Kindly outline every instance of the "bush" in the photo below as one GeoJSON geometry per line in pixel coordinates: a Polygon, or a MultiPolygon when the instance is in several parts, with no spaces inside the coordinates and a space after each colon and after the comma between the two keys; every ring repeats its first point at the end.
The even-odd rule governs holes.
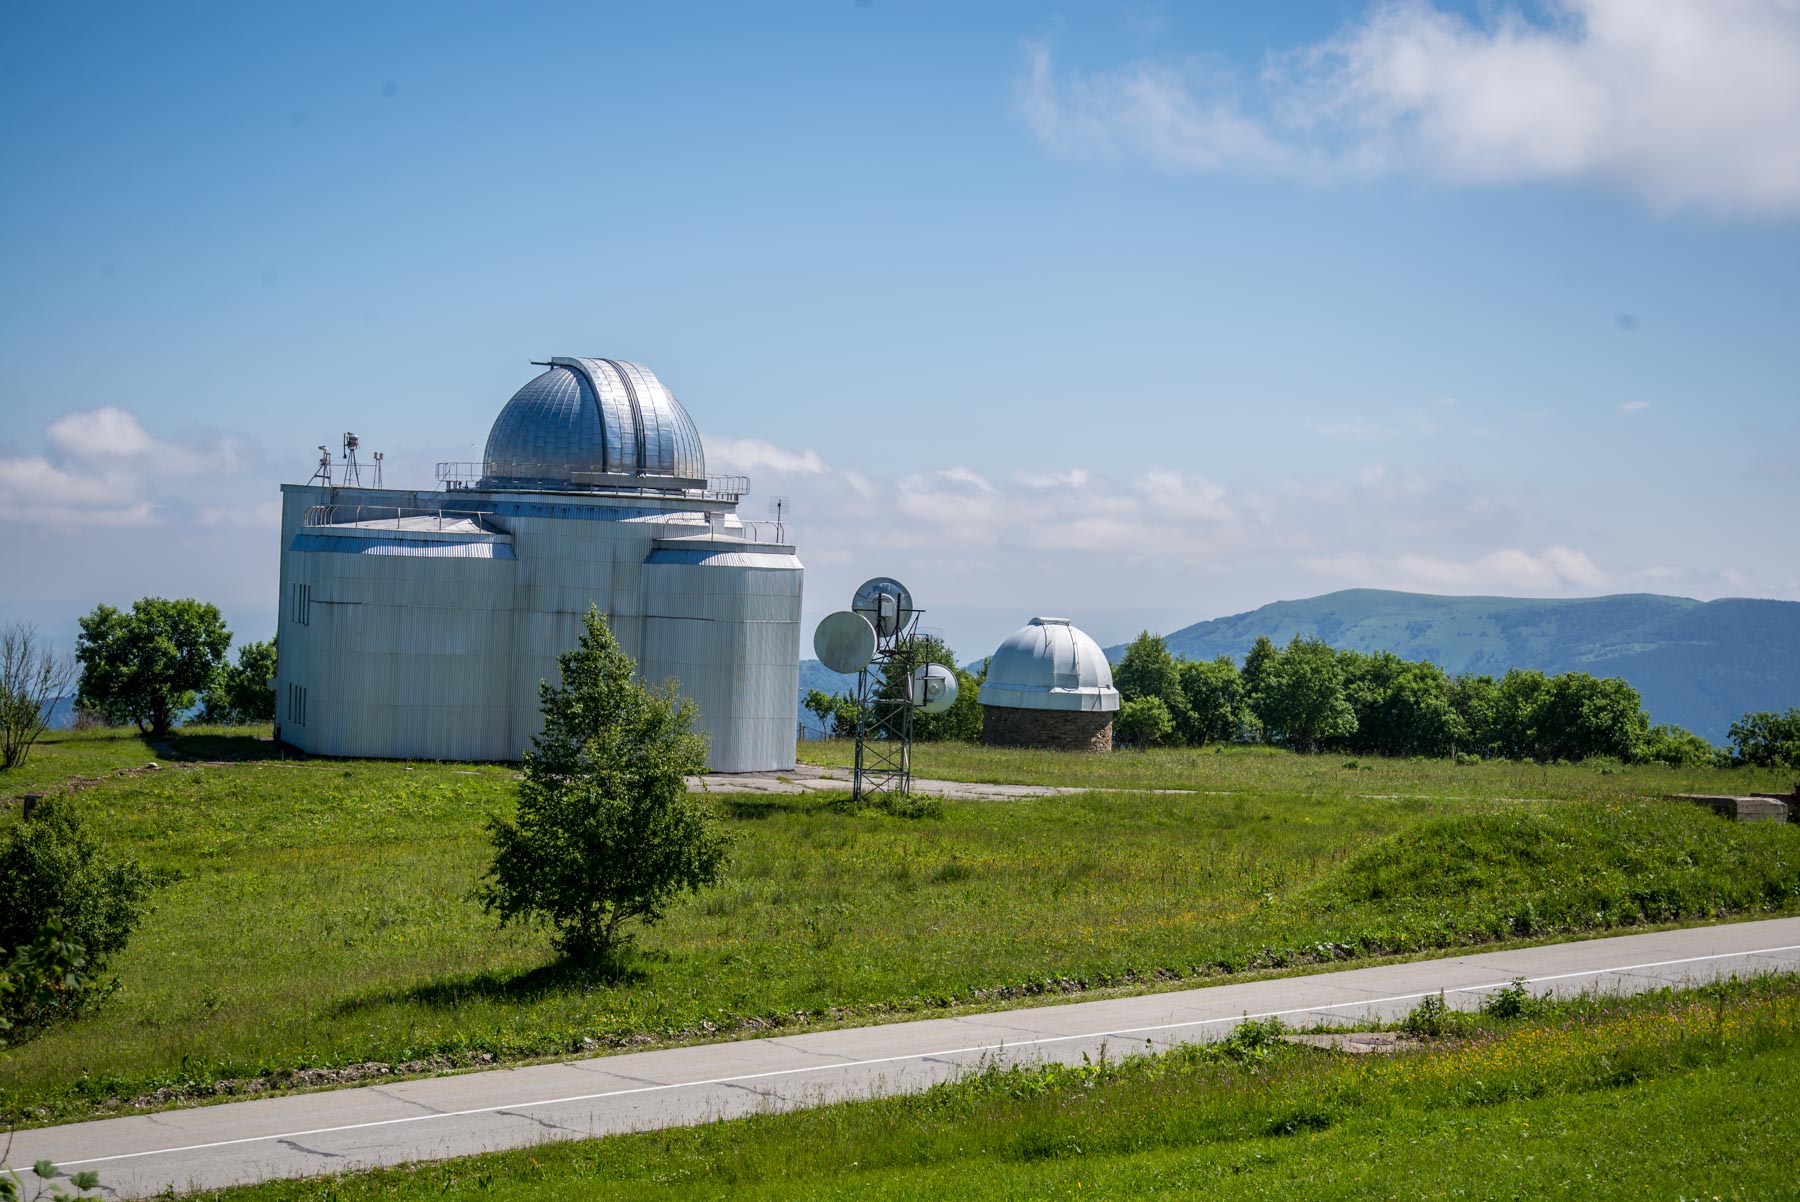
{"type": "Polygon", "coordinates": [[[157,738],[166,736],[177,716],[194,704],[196,692],[211,686],[232,638],[216,606],[189,599],[143,598],[127,612],[103,604],[81,619],[75,659],[81,664],[77,707],[99,713],[112,722],[133,721],[140,730],[157,738]]]}
{"type": "Polygon", "coordinates": [[[146,912],[152,882],[135,861],[110,860],[96,840],[83,829],[75,812],[54,799],[40,804],[31,820],[14,825],[0,849],[0,960],[8,985],[0,1002],[0,1015],[11,1027],[14,1041],[58,1018],[72,1017],[104,996],[113,987],[96,980],[109,958],[121,950],[146,912]]]}
{"type": "Polygon", "coordinates": [[[1122,702],[1114,721],[1115,740],[1122,746],[1144,748],[1169,742],[1175,731],[1175,724],[1166,706],[1157,697],[1142,697],[1122,702]]]}
{"type": "Polygon", "coordinates": [[[1401,1029],[1417,1037],[1438,1037],[1465,1033],[1473,1028],[1473,1016],[1449,1007],[1442,992],[1423,997],[1418,1004],[1401,1022],[1401,1029]]]}
{"type": "Polygon", "coordinates": [[[1486,1016],[1501,1019],[1516,1019],[1534,1017],[1544,1012],[1547,1005],[1546,1000],[1536,997],[1529,991],[1527,978],[1519,977],[1485,997],[1480,1005],[1480,1012],[1486,1016]]]}
{"type": "Polygon", "coordinates": [[[670,686],[650,690],[635,679],[636,664],[621,649],[601,615],[590,607],[578,647],[559,656],[561,685],[539,685],[545,724],[523,761],[517,817],[489,820],[496,854],[480,893],[484,906],[503,921],[548,921],[556,930],[555,946],[578,965],[609,968],[630,938],[625,923],[655,924],[674,895],[714,883],[723,871],[728,840],[709,804],[687,791],[686,778],[705,771],[705,740],[690,729],[695,708],[670,686]]]}
{"type": "Polygon", "coordinates": [[[1735,760],[1741,763],[1764,767],[1800,767],[1800,708],[1791,708],[1780,714],[1768,711],[1747,713],[1728,729],[1735,760]]]}
{"type": "Polygon", "coordinates": [[[202,721],[210,724],[235,725],[271,722],[275,716],[275,693],[271,681],[277,669],[277,648],[274,640],[244,644],[239,649],[236,665],[221,665],[203,697],[202,721]]]}

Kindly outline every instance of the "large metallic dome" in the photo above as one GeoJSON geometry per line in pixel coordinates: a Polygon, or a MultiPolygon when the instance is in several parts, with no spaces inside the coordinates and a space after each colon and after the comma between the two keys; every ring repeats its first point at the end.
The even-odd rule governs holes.
{"type": "Polygon", "coordinates": [[[987,676],[977,696],[982,705],[1044,710],[1079,710],[1109,712],[1117,710],[1120,702],[1106,657],[1093,639],[1064,618],[1037,617],[1003,641],[989,661],[987,676]]]}
{"type": "Polygon", "coordinates": [[[643,365],[608,359],[555,357],[546,371],[521,387],[498,415],[487,440],[480,488],[566,488],[615,487],[674,489],[705,487],[704,451],[696,427],[678,399],[643,365]]]}

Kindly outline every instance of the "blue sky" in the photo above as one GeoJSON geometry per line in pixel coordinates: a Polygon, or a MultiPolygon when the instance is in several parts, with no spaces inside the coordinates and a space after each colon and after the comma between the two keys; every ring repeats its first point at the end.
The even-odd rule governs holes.
{"type": "Polygon", "coordinates": [[[936,5],[875,2],[770,6],[5,6],[0,24],[0,561],[11,564],[0,607],[60,629],[74,612],[155,592],[211,597],[253,635],[274,623],[276,485],[308,476],[315,446],[350,428],[387,454],[388,482],[430,486],[435,460],[477,458],[494,413],[548,354],[602,354],[649,363],[695,414],[714,469],[751,473],[757,515],[772,492],[792,496],[815,617],[878,572],[905,577],[967,656],[1037,611],[1081,614],[1103,640],[1347,586],[1539,596],[1641,591],[1800,598],[1800,50],[1800,14],[1775,2],[1550,5],[936,5]]]}

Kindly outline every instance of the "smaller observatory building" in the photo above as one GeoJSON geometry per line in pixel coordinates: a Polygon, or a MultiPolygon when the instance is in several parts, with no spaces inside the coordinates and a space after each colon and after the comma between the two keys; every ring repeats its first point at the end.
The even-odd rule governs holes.
{"type": "Polygon", "coordinates": [[[987,675],[977,697],[983,708],[983,739],[990,745],[1104,752],[1111,749],[1113,717],[1121,704],[1108,661],[1095,641],[1065,618],[1036,617],[1002,642],[989,661],[987,675]]]}
{"type": "Polygon", "coordinates": [[[313,483],[283,485],[276,737],[304,751],[335,756],[518,761],[541,726],[539,681],[559,679],[558,655],[576,646],[588,607],[597,607],[647,683],[672,679],[695,704],[712,771],[768,771],[794,766],[803,568],[778,523],[745,522],[737,512],[749,480],[708,475],[700,435],[685,408],[648,368],[621,359],[553,358],[499,410],[480,464],[439,464],[439,487],[426,491],[360,486],[350,434],[337,482],[325,447],[313,483]]]}

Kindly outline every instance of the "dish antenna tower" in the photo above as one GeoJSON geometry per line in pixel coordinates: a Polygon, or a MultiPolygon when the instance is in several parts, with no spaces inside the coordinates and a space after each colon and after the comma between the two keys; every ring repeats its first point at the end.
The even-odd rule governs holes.
{"type": "Polygon", "coordinates": [[[883,795],[908,796],[911,788],[912,721],[914,712],[941,713],[955,702],[958,690],[954,673],[942,665],[918,662],[918,612],[907,587],[890,577],[876,577],[856,590],[850,609],[827,615],[815,632],[815,654],[832,672],[857,675],[853,798],[859,805],[883,795]],[[882,696],[884,683],[895,680],[903,682],[897,696],[882,696]]]}

